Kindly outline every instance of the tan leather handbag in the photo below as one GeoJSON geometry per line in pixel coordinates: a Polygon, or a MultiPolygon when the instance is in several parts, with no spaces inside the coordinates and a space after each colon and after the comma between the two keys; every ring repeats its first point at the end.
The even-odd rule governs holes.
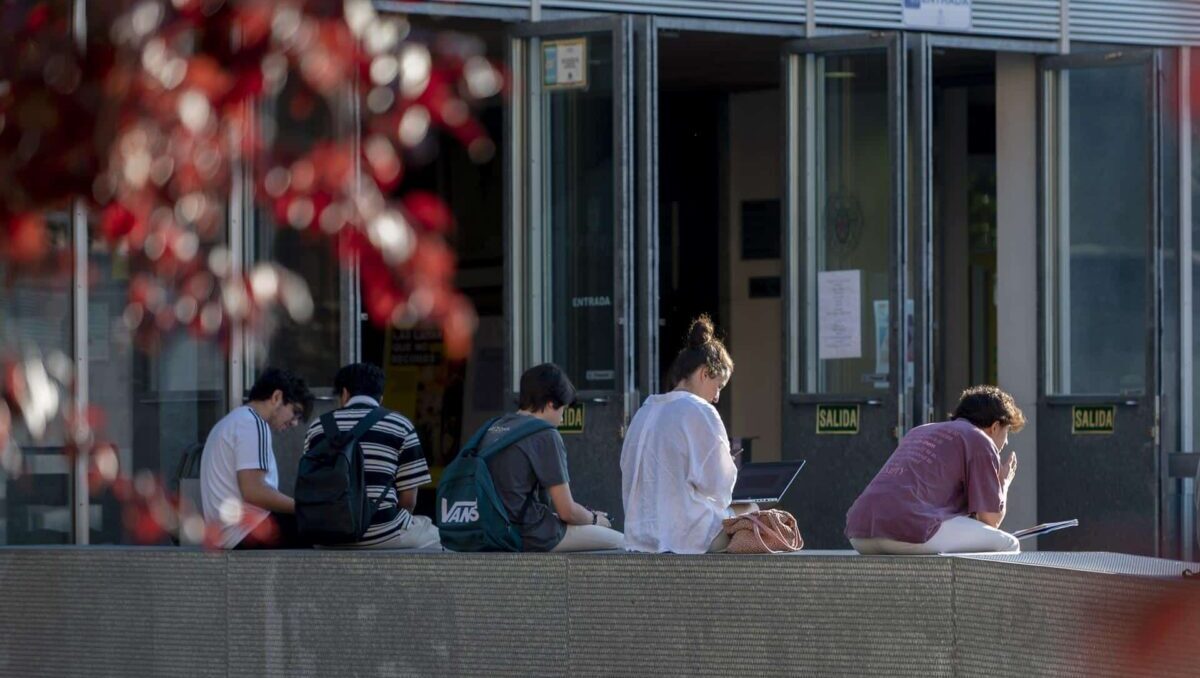
{"type": "Polygon", "coordinates": [[[723,530],[731,538],[725,553],[754,554],[772,554],[798,551],[803,548],[803,542],[794,516],[785,510],[769,509],[724,519],[723,530]]]}

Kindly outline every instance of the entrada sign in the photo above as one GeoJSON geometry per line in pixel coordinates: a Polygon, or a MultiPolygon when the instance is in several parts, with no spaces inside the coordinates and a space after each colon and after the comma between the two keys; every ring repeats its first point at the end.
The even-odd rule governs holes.
{"type": "Polygon", "coordinates": [[[1115,406],[1109,405],[1105,406],[1073,406],[1072,411],[1072,434],[1113,434],[1115,425],[1115,406]]]}
{"type": "Polygon", "coordinates": [[[816,433],[820,435],[855,435],[859,433],[860,427],[860,405],[830,405],[818,404],[816,418],[816,433]]]}
{"type": "Polygon", "coordinates": [[[564,410],[563,420],[557,430],[562,434],[579,434],[583,432],[584,428],[584,405],[581,403],[574,403],[564,410]]]}

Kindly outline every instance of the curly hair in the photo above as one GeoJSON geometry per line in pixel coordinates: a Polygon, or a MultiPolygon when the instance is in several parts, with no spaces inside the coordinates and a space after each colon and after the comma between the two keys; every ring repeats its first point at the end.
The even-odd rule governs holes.
{"type": "Polygon", "coordinates": [[[284,404],[292,404],[299,405],[302,410],[302,416],[307,420],[311,415],[314,399],[303,378],[288,370],[280,368],[270,367],[263,371],[249,391],[248,396],[248,401],[262,401],[269,400],[277,389],[282,393],[284,404]]]}
{"type": "Polygon", "coordinates": [[[1026,421],[1022,412],[1017,406],[1012,396],[995,386],[987,385],[979,385],[967,389],[963,392],[955,409],[950,415],[951,420],[964,419],[979,428],[986,428],[997,422],[1010,427],[1011,432],[1019,432],[1024,426],[1026,421]]]}

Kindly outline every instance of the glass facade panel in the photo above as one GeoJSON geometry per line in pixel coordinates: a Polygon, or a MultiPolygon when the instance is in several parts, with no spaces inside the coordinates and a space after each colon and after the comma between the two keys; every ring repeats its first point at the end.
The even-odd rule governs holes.
{"type": "Polygon", "coordinates": [[[558,49],[565,49],[577,39],[541,41],[542,76],[547,90],[543,98],[543,126],[541,134],[544,201],[541,207],[542,221],[548,239],[549,279],[545,294],[549,301],[551,336],[550,357],[565,370],[578,389],[610,391],[618,388],[617,371],[614,260],[616,226],[614,174],[613,65],[612,41],[608,36],[580,38],[586,46],[586,87],[551,88],[566,77],[552,70],[558,49]]]}
{"type": "MultiPolygon", "coordinates": [[[[156,345],[142,345],[133,338],[124,317],[131,281],[140,273],[125,253],[113,252],[99,234],[93,231],[89,245],[89,264],[94,277],[88,300],[88,339],[89,403],[104,413],[100,436],[116,445],[122,473],[132,477],[144,469],[170,481],[184,453],[192,446],[203,444],[211,427],[226,413],[227,359],[219,341],[196,339],[183,330],[164,335],[156,345]]],[[[109,493],[93,497],[90,515],[90,543],[125,543],[130,537],[122,527],[121,507],[109,493]]]]}
{"type": "MultiPolygon", "coordinates": [[[[0,545],[21,544],[71,543],[72,539],[72,470],[70,461],[63,451],[65,440],[60,418],[56,417],[43,431],[33,431],[14,422],[13,447],[0,457],[6,463],[0,464],[0,545]]],[[[73,298],[70,271],[55,267],[11,269],[4,258],[0,257],[0,277],[6,281],[7,289],[0,303],[0,344],[30,358],[48,361],[55,356],[70,358],[73,354],[73,298]]],[[[51,250],[50,260],[68,261],[71,249],[71,221],[68,213],[56,213],[47,216],[51,250]]],[[[58,392],[59,407],[66,406],[69,393],[58,392]]]]}
{"type": "MultiPolygon", "coordinates": [[[[1191,254],[1182,261],[1191,267],[1191,346],[1180,347],[1185,351],[1190,350],[1192,358],[1191,411],[1191,440],[1183,440],[1182,448],[1191,451],[1200,451],[1200,334],[1197,330],[1200,326],[1200,50],[1191,48],[1189,58],[1191,105],[1191,180],[1192,218],[1190,224],[1181,224],[1181,228],[1191,228],[1191,254]]],[[[1196,506],[1197,518],[1200,518],[1200,503],[1196,506]]]]}
{"type": "MultiPolygon", "coordinates": [[[[301,224],[301,230],[277,222],[270,208],[256,209],[254,235],[254,261],[274,262],[294,272],[307,283],[314,305],[312,318],[301,325],[284,313],[279,314],[277,328],[251,365],[251,372],[246,375],[246,389],[251,386],[258,373],[268,366],[287,367],[303,377],[310,387],[331,386],[334,374],[343,363],[341,317],[342,292],[340,267],[335,249],[326,238],[307,229],[307,224],[301,224]]],[[[289,164],[311,149],[316,142],[330,139],[335,133],[335,116],[325,99],[308,89],[298,77],[292,77],[283,89],[273,107],[275,136],[273,151],[279,160],[289,164]]]]}
{"type": "Polygon", "coordinates": [[[1055,292],[1052,296],[1056,375],[1052,381],[1057,394],[1117,394],[1135,396],[1143,394],[1146,387],[1148,288],[1148,240],[1152,206],[1150,158],[1154,142],[1148,124],[1152,93],[1145,64],[1099,68],[1078,68],[1060,74],[1060,87],[1065,87],[1065,95],[1057,98],[1067,111],[1060,111],[1059,120],[1066,126],[1058,160],[1066,163],[1066,186],[1059,186],[1059,211],[1054,239],[1055,292]]]}
{"type": "Polygon", "coordinates": [[[888,389],[894,365],[888,329],[892,319],[891,241],[894,206],[888,96],[889,85],[887,52],[878,52],[827,55],[818,59],[816,148],[815,223],[808,224],[808,242],[815,251],[807,252],[807,283],[811,290],[806,326],[809,373],[807,391],[870,395],[888,389]]]}

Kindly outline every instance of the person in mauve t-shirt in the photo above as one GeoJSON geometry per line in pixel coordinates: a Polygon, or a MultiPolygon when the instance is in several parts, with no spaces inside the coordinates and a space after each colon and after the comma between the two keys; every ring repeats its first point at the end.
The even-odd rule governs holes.
{"type": "Polygon", "coordinates": [[[993,386],[977,386],[964,391],[950,421],[924,425],[911,430],[847,513],[846,536],[860,554],[922,554],[1019,551],[1018,539],[998,528],[1005,517],[1007,492],[1016,472],[1017,460],[1014,452],[1000,459],[1010,431],[1019,432],[1026,419],[1010,395],[993,386]]]}

